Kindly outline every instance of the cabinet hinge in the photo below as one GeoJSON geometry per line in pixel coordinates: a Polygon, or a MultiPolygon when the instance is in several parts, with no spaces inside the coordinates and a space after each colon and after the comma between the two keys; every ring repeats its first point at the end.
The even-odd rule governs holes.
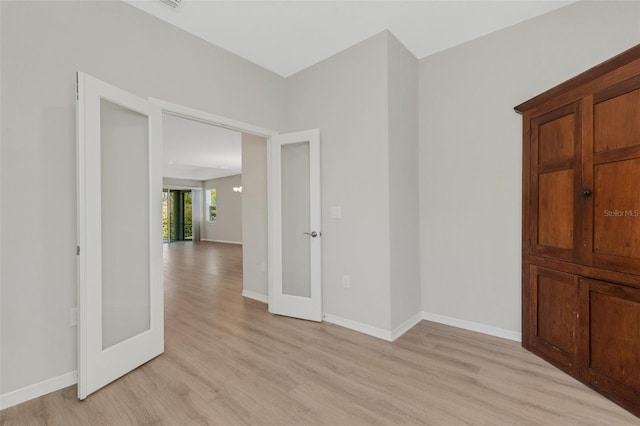
{"type": "Polygon", "coordinates": [[[76,249],[76,255],[80,255],[80,246],[77,246],[76,249]]]}

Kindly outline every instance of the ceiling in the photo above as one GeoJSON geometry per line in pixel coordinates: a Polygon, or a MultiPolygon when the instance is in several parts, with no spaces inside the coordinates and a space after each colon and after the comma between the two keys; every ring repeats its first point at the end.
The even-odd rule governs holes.
{"type": "Polygon", "coordinates": [[[404,1],[400,0],[386,1],[254,1],[182,0],[176,10],[158,0],[123,0],[134,6],[284,77],[289,76],[384,30],[390,30],[418,59],[499,30],[572,3],[577,0],[546,1],[542,0],[464,1],[443,0],[404,1]]]}
{"type": "Polygon", "coordinates": [[[239,174],[241,173],[241,133],[239,132],[164,113],[163,118],[163,177],[199,180],[206,180],[239,174]]]}
{"type": "MultiPolygon", "coordinates": [[[[576,0],[546,1],[539,0],[467,1],[440,0],[404,1],[400,0],[388,1],[255,1],[183,0],[175,10],[158,0],[123,0],[132,5],[284,77],[289,76],[384,30],[390,30],[418,59],[570,4],[576,0]]],[[[165,114],[164,120],[164,177],[206,180],[241,173],[241,133],[165,114]]]]}

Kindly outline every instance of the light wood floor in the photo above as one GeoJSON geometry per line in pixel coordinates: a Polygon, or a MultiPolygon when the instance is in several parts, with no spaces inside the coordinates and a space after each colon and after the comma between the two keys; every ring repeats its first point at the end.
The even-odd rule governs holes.
{"type": "Polygon", "coordinates": [[[387,342],[326,323],[319,324],[271,315],[262,303],[242,298],[241,246],[213,243],[174,243],[165,247],[166,353],[80,402],[76,399],[75,385],[0,412],[2,425],[236,425],[361,425],[365,424],[492,425],[640,425],[640,420],[523,349],[517,343],[424,321],[393,343],[387,342]]]}

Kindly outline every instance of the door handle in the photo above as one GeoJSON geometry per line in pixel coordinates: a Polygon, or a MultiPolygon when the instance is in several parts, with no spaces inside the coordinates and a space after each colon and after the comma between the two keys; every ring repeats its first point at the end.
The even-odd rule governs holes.
{"type": "Polygon", "coordinates": [[[305,235],[308,235],[312,237],[312,238],[316,238],[319,234],[318,232],[314,231],[310,232],[304,232],[305,235]]]}

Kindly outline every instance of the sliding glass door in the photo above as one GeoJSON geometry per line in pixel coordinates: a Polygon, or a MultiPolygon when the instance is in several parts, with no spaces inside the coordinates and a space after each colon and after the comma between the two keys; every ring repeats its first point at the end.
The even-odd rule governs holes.
{"type": "Polygon", "coordinates": [[[179,190],[163,189],[163,241],[166,243],[176,241],[191,241],[193,238],[193,198],[191,190],[179,190]]]}

